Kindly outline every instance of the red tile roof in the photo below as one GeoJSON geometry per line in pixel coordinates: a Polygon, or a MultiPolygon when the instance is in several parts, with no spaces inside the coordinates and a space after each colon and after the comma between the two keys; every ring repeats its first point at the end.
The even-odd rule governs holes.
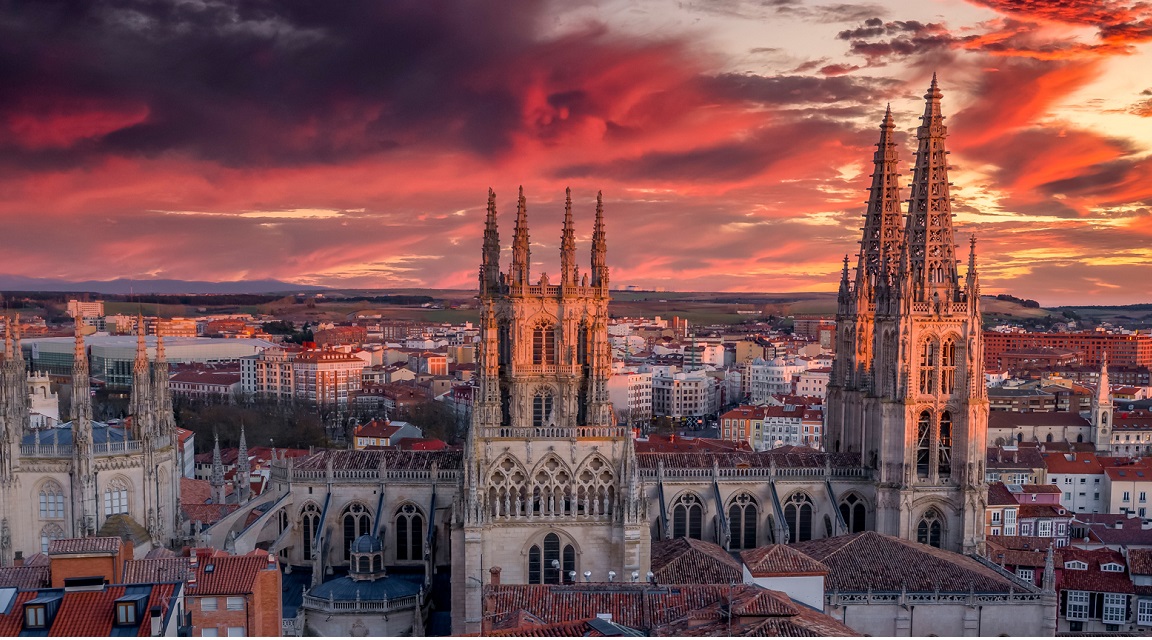
{"type": "Polygon", "coordinates": [[[743,581],[741,564],[719,546],[713,543],[687,538],[677,538],[672,540],[663,540],[653,543],[651,567],[657,584],[729,584],[743,581]]]}
{"type": "Polygon", "coordinates": [[[23,627],[24,618],[22,605],[29,600],[34,599],[38,595],[36,591],[23,591],[16,594],[16,598],[12,604],[7,615],[0,613],[0,637],[15,637],[19,635],[23,627]]]}
{"type": "Polygon", "coordinates": [[[14,566],[0,567],[0,587],[14,587],[20,590],[34,590],[51,586],[49,567],[41,565],[37,566],[14,566]]]}
{"type": "Polygon", "coordinates": [[[823,576],[828,574],[828,567],[806,555],[797,549],[781,544],[776,544],[740,552],[740,556],[746,566],[753,577],[793,576],[806,575],[819,575],[823,576]]]}
{"type": "Polygon", "coordinates": [[[257,555],[231,556],[216,556],[202,559],[198,559],[196,571],[196,585],[189,585],[187,592],[190,595],[238,595],[252,593],[257,574],[269,568],[268,554],[261,553],[257,555]]]}
{"type": "Polygon", "coordinates": [[[186,557],[171,557],[169,558],[148,558],[140,560],[131,560],[124,563],[123,581],[127,583],[148,583],[185,582],[189,576],[190,559],[186,557]]]}
{"type": "Polygon", "coordinates": [[[66,554],[80,554],[107,553],[114,554],[119,552],[122,546],[122,540],[118,537],[90,537],[86,538],[67,538],[49,541],[48,556],[66,554]]]}
{"type": "Polygon", "coordinates": [[[1005,484],[1000,482],[993,482],[988,484],[988,495],[987,504],[989,507],[1008,506],[1014,506],[1018,504],[1017,500],[1007,488],[1005,484]]]}
{"type": "Polygon", "coordinates": [[[1113,572],[1101,571],[1102,564],[1115,563],[1123,567],[1127,564],[1121,553],[1107,548],[1090,550],[1067,547],[1060,550],[1060,566],[1064,568],[1059,573],[1057,589],[1083,591],[1130,594],[1134,593],[1133,583],[1127,571],[1113,572]],[[1072,561],[1081,561],[1088,565],[1086,570],[1068,569],[1066,564],[1072,561]]]}
{"type": "Polygon", "coordinates": [[[59,590],[46,590],[21,592],[7,614],[0,614],[0,636],[18,636],[24,627],[23,604],[38,596],[53,593],[62,594],[62,598],[47,635],[55,637],[109,637],[113,629],[115,601],[124,595],[129,587],[135,589],[146,589],[149,596],[144,615],[140,616],[135,636],[151,636],[151,621],[147,611],[154,607],[159,607],[165,617],[175,604],[174,596],[177,585],[171,584],[152,585],[110,585],[99,591],[83,591],[67,592],[59,590]]]}

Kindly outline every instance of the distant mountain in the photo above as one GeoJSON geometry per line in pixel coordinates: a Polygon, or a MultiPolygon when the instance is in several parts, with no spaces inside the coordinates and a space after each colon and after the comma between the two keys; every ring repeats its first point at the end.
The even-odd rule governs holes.
{"type": "Polygon", "coordinates": [[[63,280],[0,274],[0,291],[37,291],[86,292],[108,294],[252,294],[279,292],[325,291],[326,287],[296,284],[275,280],[255,280],[224,282],[192,281],[165,279],[146,280],[124,279],[72,282],[63,280]]]}

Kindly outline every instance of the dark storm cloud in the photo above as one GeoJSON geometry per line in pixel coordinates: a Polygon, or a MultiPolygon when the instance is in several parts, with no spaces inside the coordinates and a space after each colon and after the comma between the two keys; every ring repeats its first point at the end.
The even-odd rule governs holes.
{"type": "MultiPolygon", "coordinates": [[[[534,41],[539,2],[476,2],[344,0],[328,3],[294,0],[182,3],[153,0],[111,0],[96,2],[37,1],[12,3],[0,10],[0,132],[0,149],[12,164],[67,165],[101,154],[156,155],[172,152],[235,166],[272,166],[339,161],[398,147],[437,142],[491,155],[506,150],[522,125],[518,75],[570,62],[560,50],[534,41]]],[[[580,109],[578,94],[552,98],[580,109]]]]}
{"type": "Polygon", "coordinates": [[[735,100],[746,100],[774,106],[781,106],[818,103],[852,103],[873,105],[891,97],[903,84],[897,80],[888,78],[839,76],[823,77],[794,75],[762,76],[751,74],[723,74],[703,81],[709,93],[735,100]]]}

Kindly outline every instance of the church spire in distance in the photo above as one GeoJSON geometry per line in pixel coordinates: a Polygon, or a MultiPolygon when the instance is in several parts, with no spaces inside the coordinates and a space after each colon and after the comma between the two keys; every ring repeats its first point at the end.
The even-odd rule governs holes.
{"type": "Polygon", "coordinates": [[[608,269],[606,261],[607,250],[606,245],[606,235],[604,225],[602,192],[598,192],[592,245],[591,270],[590,284],[594,287],[607,287],[609,279],[608,269]]]}
{"type": "Polygon", "coordinates": [[[489,187],[482,256],[482,263],[480,273],[480,291],[482,296],[496,293],[500,286],[500,246],[497,222],[497,215],[494,190],[489,187]]]}
{"type": "Polygon", "coordinates": [[[941,111],[941,93],[935,73],[925,98],[925,109],[921,124],[917,131],[918,148],[916,154],[906,230],[908,269],[906,275],[912,298],[914,302],[929,302],[937,293],[940,301],[949,302],[956,300],[959,292],[953,235],[945,141],[947,134],[941,111]]]}
{"type": "Polygon", "coordinates": [[[576,262],[576,250],[574,228],[572,214],[571,189],[566,187],[565,209],[561,242],[561,284],[567,286],[574,286],[579,284],[576,262]]]}

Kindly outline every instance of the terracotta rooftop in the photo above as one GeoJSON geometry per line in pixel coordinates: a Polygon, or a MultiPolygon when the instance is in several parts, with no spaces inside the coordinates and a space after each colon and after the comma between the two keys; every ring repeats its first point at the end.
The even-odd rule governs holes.
{"type": "Polygon", "coordinates": [[[431,469],[435,463],[441,469],[460,469],[462,465],[462,454],[458,451],[408,451],[386,450],[323,450],[302,458],[298,458],[293,461],[294,468],[300,470],[324,470],[330,459],[334,469],[378,469],[382,461],[388,469],[411,469],[416,470],[431,469]]]}
{"type": "Polygon", "coordinates": [[[802,575],[827,575],[829,571],[828,567],[792,547],[780,544],[776,544],[743,551],[739,555],[753,577],[797,576],[802,575]]]}
{"type": "Polygon", "coordinates": [[[1134,549],[1128,549],[1128,564],[1131,574],[1136,575],[1152,575],[1152,549],[1134,549]]]}
{"type": "Polygon", "coordinates": [[[670,540],[663,540],[653,543],[651,567],[657,584],[729,584],[743,581],[741,564],[720,546],[709,542],[687,538],[677,538],[670,540]]]}
{"type": "Polygon", "coordinates": [[[797,543],[793,547],[827,566],[829,571],[825,584],[826,591],[855,592],[879,591],[948,592],[1006,593],[1013,589],[1018,592],[1027,588],[981,562],[967,556],[871,531],[797,543]]]}
{"type": "Polygon", "coordinates": [[[1049,452],[1042,454],[1049,474],[1080,474],[1091,475],[1103,473],[1103,467],[1094,453],[1082,451],[1064,453],[1056,452],[1049,452]]]}
{"type": "Polygon", "coordinates": [[[175,608],[174,593],[176,584],[158,584],[154,585],[111,585],[99,591],[81,591],[67,592],[57,589],[20,592],[7,613],[0,613],[0,636],[22,636],[24,617],[23,604],[41,595],[61,594],[59,605],[52,619],[50,630],[35,635],[82,637],[110,637],[113,632],[115,601],[129,592],[147,594],[148,600],[138,624],[134,629],[115,628],[116,636],[131,635],[147,637],[151,635],[151,620],[147,612],[154,607],[161,609],[163,619],[167,620],[175,608]]]}
{"type": "Polygon", "coordinates": [[[119,552],[122,546],[121,537],[89,537],[87,538],[67,538],[49,541],[48,556],[71,554],[114,554],[119,552]]]}
{"type": "Polygon", "coordinates": [[[0,567],[0,588],[13,587],[23,591],[49,587],[51,584],[49,567],[44,565],[30,566],[26,564],[22,566],[12,566],[0,567]]]}
{"type": "Polygon", "coordinates": [[[673,585],[656,587],[645,584],[618,583],[614,584],[596,583],[571,585],[490,585],[485,588],[485,611],[493,620],[494,634],[502,630],[531,633],[533,626],[583,622],[607,613],[613,623],[654,636],[765,636],[783,635],[802,637],[860,635],[823,613],[795,603],[784,594],[752,585],[673,585]]]}
{"type": "Polygon", "coordinates": [[[1100,566],[1110,563],[1118,564],[1122,567],[1127,566],[1122,553],[1106,548],[1090,550],[1066,547],[1060,550],[1059,566],[1064,569],[1058,573],[1057,590],[1069,590],[1134,594],[1133,583],[1126,570],[1117,572],[1103,571],[1100,566]],[[1088,566],[1086,570],[1069,569],[1066,564],[1073,561],[1083,562],[1088,566]]]}
{"type": "Polygon", "coordinates": [[[794,447],[755,452],[707,452],[685,453],[636,453],[640,468],[656,468],[661,459],[666,468],[713,468],[714,461],[722,467],[738,467],[767,468],[773,464],[780,468],[803,468],[824,467],[827,460],[833,468],[854,468],[860,466],[860,458],[858,453],[826,453],[802,447],[794,447]]]}
{"type": "Polygon", "coordinates": [[[1061,411],[1043,412],[1027,412],[991,411],[989,415],[988,425],[990,429],[1010,429],[1022,426],[1047,426],[1090,427],[1089,422],[1077,413],[1061,411]]]}
{"type": "Polygon", "coordinates": [[[1016,499],[1004,483],[998,482],[993,482],[988,484],[988,492],[987,505],[991,507],[994,506],[1013,506],[1018,504],[1016,499]]]}

